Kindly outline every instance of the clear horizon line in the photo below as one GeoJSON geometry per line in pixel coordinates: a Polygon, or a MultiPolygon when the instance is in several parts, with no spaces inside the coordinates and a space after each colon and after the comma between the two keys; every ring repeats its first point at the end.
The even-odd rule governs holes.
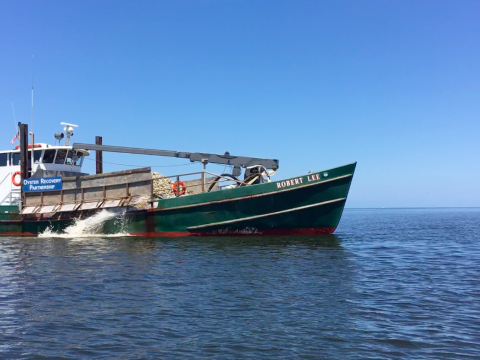
{"type": "Polygon", "coordinates": [[[448,208],[480,208],[480,206],[404,206],[400,207],[345,207],[345,209],[421,209],[425,209],[429,208],[433,209],[448,208]]]}

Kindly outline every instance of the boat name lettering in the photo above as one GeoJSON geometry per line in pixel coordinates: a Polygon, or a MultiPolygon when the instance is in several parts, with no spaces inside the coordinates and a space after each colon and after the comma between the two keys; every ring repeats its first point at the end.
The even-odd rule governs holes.
{"type": "Polygon", "coordinates": [[[62,177],[50,177],[48,178],[32,178],[23,180],[23,192],[42,191],[47,191],[62,190],[62,177]]]}
{"type": "MultiPolygon", "coordinates": [[[[277,189],[279,189],[296,185],[303,184],[304,177],[300,177],[296,178],[282,181],[276,183],[277,189]]],[[[307,182],[310,182],[317,181],[321,180],[320,174],[313,174],[311,175],[307,175],[307,179],[306,177],[307,182]]]]}
{"type": "Polygon", "coordinates": [[[278,189],[279,189],[295,185],[298,185],[303,183],[303,178],[300,177],[300,178],[291,179],[279,182],[276,183],[278,189]]]}

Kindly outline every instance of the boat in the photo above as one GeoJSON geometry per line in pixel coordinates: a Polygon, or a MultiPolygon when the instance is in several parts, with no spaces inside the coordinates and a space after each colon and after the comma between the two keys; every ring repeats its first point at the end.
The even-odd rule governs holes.
{"type": "Polygon", "coordinates": [[[357,162],[276,181],[273,177],[279,169],[279,160],[220,154],[160,150],[103,145],[99,136],[94,144],[68,143],[78,125],[63,123],[65,133],[55,133],[56,144],[28,142],[28,125],[19,123],[20,144],[13,149],[0,152],[0,235],[21,236],[36,236],[46,232],[61,233],[80,219],[87,219],[105,210],[121,214],[122,222],[115,218],[105,221],[95,230],[103,234],[125,233],[138,236],[173,236],[276,235],[317,235],[333,233],[339,224],[345,205],[357,162]],[[169,176],[154,174],[150,167],[103,173],[103,152],[112,152],[175,157],[203,164],[203,171],[169,176]],[[96,154],[96,174],[87,174],[82,172],[83,163],[93,150],[96,154]],[[218,174],[207,171],[207,164],[223,164],[231,168],[231,172],[218,174]]]}

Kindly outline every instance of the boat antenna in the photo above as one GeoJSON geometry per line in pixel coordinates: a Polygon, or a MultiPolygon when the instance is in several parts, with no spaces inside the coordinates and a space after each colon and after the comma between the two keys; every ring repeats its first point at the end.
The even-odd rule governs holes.
{"type": "Polygon", "coordinates": [[[32,81],[31,98],[31,131],[33,134],[33,113],[34,105],[33,88],[34,71],[33,54],[32,56],[32,81]]]}
{"type": "Polygon", "coordinates": [[[18,127],[15,114],[13,102],[11,102],[14,119],[15,125],[15,133],[18,133],[18,127]]]}

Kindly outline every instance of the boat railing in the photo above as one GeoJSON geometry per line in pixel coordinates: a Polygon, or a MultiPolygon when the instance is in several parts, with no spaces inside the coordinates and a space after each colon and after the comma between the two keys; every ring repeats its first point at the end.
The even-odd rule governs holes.
{"type": "MultiPolygon", "coordinates": [[[[226,174],[217,174],[206,171],[199,172],[196,172],[183,174],[163,176],[157,176],[151,180],[152,182],[158,179],[169,179],[174,187],[174,184],[177,190],[185,178],[186,177],[190,177],[194,175],[201,175],[200,182],[198,179],[185,181],[187,189],[187,195],[190,193],[201,193],[208,192],[214,189],[217,190],[222,190],[230,188],[250,185],[256,181],[256,177],[243,181],[226,174]],[[221,185],[226,183],[231,183],[228,185],[221,185]],[[212,175],[208,179],[207,175],[212,175]]],[[[175,191],[175,197],[181,196],[180,191],[175,191]]]]}

